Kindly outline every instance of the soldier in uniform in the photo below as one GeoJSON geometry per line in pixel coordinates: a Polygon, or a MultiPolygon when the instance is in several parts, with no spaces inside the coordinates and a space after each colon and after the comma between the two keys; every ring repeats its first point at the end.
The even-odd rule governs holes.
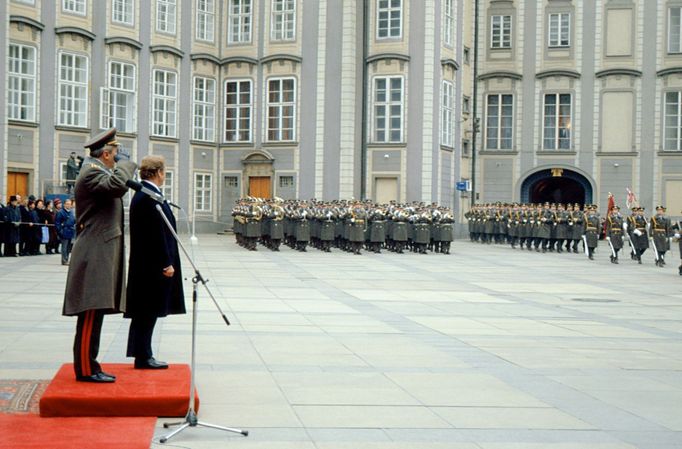
{"type": "Polygon", "coordinates": [[[624,247],[623,231],[624,223],[624,219],[620,212],[620,207],[615,205],[613,209],[606,220],[606,237],[609,242],[612,253],[610,256],[611,263],[618,264],[618,252],[624,247]]]}
{"type": "Polygon", "coordinates": [[[349,223],[349,230],[348,239],[350,246],[350,250],[356,255],[360,255],[362,246],[365,240],[365,229],[367,225],[367,217],[365,209],[357,202],[352,208],[349,223]]]}
{"type": "Polygon", "coordinates": [[[76,380],[85,382],[108,383],[115,381],[115,376],[103,372],[97,359],[104,314],[125,312],[125,269],[123,224],[124,220],[122,196],[129,192],[125,182],[132,178],[137,165],[130,160],[120,159],[124,153],[119,153],[119,145],[116,139],[116,129],[112,128],[96,136],[86,143],[84,147],[90,149],[90,156],[85,160],[75,186],[77,234],[68,271],[63,309],[63,316],[78,316],[73,351],[76,380]]]}
{"type": "Polygon", "coordinates": [[[402,254],[408,239],[408,225],[407,221],[409,217],[408,212],[403,208],[399,208],[394,211],[392,218],[391,231],[391,239],[394,245],[393,250],[399,254],[402,254]]]}
{"type": "Polygon", "coordinates": [[[601,223],[601,220],[595,205],[591,205],[588,207],[586,206],[587,211],[584,218],[585,226],[585,232],[584,237],[589,259],[594,260],[594,252],[598,245],[599,235],[601,223]]]}
{"type": "Polygon", "coordinates": [[[664,257],[666,253],[670,248],[670,243],[669,238],[673,235],[672,230],[672,224],[670,218],[665,215],[666,209],[664,206],[660,205],[656,207],[656,215],[652,216],[650,220],[650,227],[652,242],[655,246],[657,254],[657,258],[655,262],[657,266],[662,267],[665,265],[665,261],[664,257]]]}
{"type": "Polygon", "coordinates": [[[571,218],[570,212],[565,208],[563,204],[559,204],[557,207],[557,212],[555,213],[556,221],[555,229],[556,233],[556,249],[558,253],[563,253],[563,245],[566,240],[569,240],[569,222],[571,218]]]}
{"type": "Polygon", "coordinates": [[[374,207],[369,214],[369,250],[377,254],[381,252],[381,247],[385,242],[386,236],[385,232],[386,222],[384,210],[380,207],[374,207]]]}
{"type": "MultiPolygon", "coordinates": [[[[581,204],[575,203],[573,207],[573,211],[571,213],[571,220],[569,223],[569,228],[572,227],[570,239],[572,240],[573,244],[573,252],[578,254],[578,245],[584,233],[584,229],[585,225],[584,220],[584,215],[581,209],[581,204]]],[[[570,240],[567,244],[567,249],[570,250],[570,240]]]]}
{"type": "Polygon", "coordinates": [[[632,207],[633,215],[629,217],[628,228],[630,231],[630,237],[634,252],[634,258],[640,264],[642,263],[641,258],[644,253],[649,247],[647,224],[647,220],[644,214],[644,207],[632,207]]]}
{"type": "Polygon", "coordinates": [[[335,237],[336,218],[333,211],[330,206],[324,206],[321,210],[318,227],[319,227],[319,249],[325,252],[331,252],[331,247],[335,237]]]}
{"type": "MultiPolygon", "coordinates": [[[[538,230],[538,239],[541,241],[542,249],[543,254],[547,251],[549,243],[551,236],[552,229],[554,225],[554,214],[551,212],[549,203],[545,203],[544,208],[540,211],[538,219],[540,223],[538,230]]],[[[536,246],[536,250],[538,249],[536,246]]]]}

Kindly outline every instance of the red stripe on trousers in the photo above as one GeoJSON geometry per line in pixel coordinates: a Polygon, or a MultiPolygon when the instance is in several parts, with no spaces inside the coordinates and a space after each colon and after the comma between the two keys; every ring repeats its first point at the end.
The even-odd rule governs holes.
{"type": "Polygon", "coordinates": [[[88,376],[92,375],[89,357],[90,349],[90,341],[92,333],[94,310],[89,310],[85,313],[85,317],[81,341],[81,363],[82,367],[81,371],[83,376],[88,376]]]}

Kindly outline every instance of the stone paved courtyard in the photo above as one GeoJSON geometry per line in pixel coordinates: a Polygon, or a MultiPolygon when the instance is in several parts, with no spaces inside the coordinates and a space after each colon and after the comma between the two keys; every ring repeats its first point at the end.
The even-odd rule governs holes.
{"type": "MultiPolygon", "coordinates": [[[[677,275],[678,253],[668,255],[668,268],[655,268],[650,253],[642,266],[625,259],[617,267],[609,263],[606,248],[601,247],[593,263],[581,254],[541,254],[457,241],[452,255],[389,254],[354,256],[334,251],[331,255],[312,250],[304,254],[283,247],[281,253],[244,251],[233,243],[233,236],[204,235],[193,248],[198,264],[220,306],[233,324],[227,327],[203,288],[199,292],[197,384],[201,401],[200,420],[250,430],[248,438],[204,428],[187,430],[164,446],[156,443],[152,447],[287,449],[670,449],[682,447],[682,278],[677,275]]],[[[55,256],[0,259],[0,379],[50,379],[62,363],[70,361],[75,319],[60,316],[66,270],[55,256]]],[[[156,357],[174,363],[189,363],[191,319],[189,315],[162,319],[155,335],[156,357]]],[[[103,362],[124,362],[128,323],[118,315],[105,318],[101,356],[103,362]]],[[[159,420],[157,436],[166,433],[159,420]]],[[[188,299],[191,283],[185,282],[188,299]]]]}

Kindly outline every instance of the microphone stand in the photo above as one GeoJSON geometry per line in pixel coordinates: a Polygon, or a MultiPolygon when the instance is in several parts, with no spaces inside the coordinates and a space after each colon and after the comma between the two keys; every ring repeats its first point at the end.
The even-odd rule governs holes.
{"type": "Polygon", "coordinates": [[[203,277],[189,255],[162,209],[160,204],[156,204],[156,208],[163,220],[179,246],[189,261],[195,273],[192,279],[193,286],[192,301],[192,332],[191,361],[190,394],[188,411],[183,421],[163,424],[164,428],[179,425],[179,427],[170,433],[160,438],[160,443],[165,443],[170,439],[189,427],[194,427],[201,426],[241,434],[248,437],[248,431],[239,429],[226,427],[199,421],[196,411],[194,411],[196,391],[195,380],[196,346],[197,310],[198,288],[199,282],[205,287],[207,292],[217,308],[226,324],[230,326],[230,323],[206,284],[209,281],[203,277]]]}

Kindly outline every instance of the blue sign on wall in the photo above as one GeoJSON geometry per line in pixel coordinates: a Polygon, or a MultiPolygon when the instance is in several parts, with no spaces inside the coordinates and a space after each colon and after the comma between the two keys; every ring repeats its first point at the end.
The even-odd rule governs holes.
{"type": "Polygon", "coordinates": [[[456,182],[456,190],[459,191],[469,191],[471,190],[470,185],[470,181],[459,181],[461,182],[456,182]]]}

